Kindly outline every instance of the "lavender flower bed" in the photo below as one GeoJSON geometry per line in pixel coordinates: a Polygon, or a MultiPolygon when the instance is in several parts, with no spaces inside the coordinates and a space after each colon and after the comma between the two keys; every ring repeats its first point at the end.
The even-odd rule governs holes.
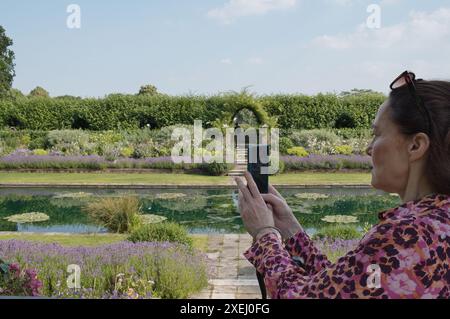
{"type": "Polygon", "coordinates": [[[370,156],[356,155],[311,155],[306,157],[288,156],[282,156],[281,159],[285,165],[285,170],[299,170],[322,169],[372,169],[372,164],[370,156]]]}
{"type": "Polygon", "coordinates": [[[179,169],[188,168],[188,166],[183,164],[175,164],[170,157],[164,157],[140,159],[125,158],[121,158],[114,161],[108,161],[103,157],[95,155],[81,156],[44,155],[25,155],[21,152],[9,155],[0,158],[0,169],[90,169],[95,170],[112,168],[123,169],[127,168],[140,169],[179,169]]]}
{"type": "MultiPolygon", "coordinates": [[[[172,161],[171,157],[161,157],[141,159],[125,158],[120,158],[114,161],[110,161],[98,155],[76,156],[64,156],[57,153],[50,155],[30,155],[25,152],[15,152],[14,154],[8,155],[0,158],[0,169],[88,169],[92,170],[111,169],[184,169],[189,170],[197,167],[193,164],[177,164],[172,161]]],[[[372,169],[371,159],[369,156],[355,155],[311,155],[307,157],[287,156],[281,156],[286,171],[320,169],[372,169]]]]}
{"type": "Polygon", "coordinates": [[[66,247],[56,244],[49,244],[12,240],[0,241],[0,258],[10,263],[16,263],[24,267],[31,267],[37,269],[37,277],[43,284],[41,291],[42,296],[61,298],[149,298],[153,297],[168,298],[186,298],[191,294],[197,292],[207,285],[207,274],[206,257],[183,246],[167,243],[139,243],[123,242],[95,247],[66,247]],[[67,287],[67,267],[72,264],[80,266],[80,289],[72,289],[67,287]]]}

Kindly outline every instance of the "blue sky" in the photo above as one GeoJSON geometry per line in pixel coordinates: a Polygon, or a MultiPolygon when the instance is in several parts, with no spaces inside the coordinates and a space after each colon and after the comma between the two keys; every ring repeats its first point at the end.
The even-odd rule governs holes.
{"type": "Polygon", "coordinates": [[[41,0],[1,0],[0,5],[0,23],[14,41],[13,49],[16,54],[16,77],[13,86],[27,93],[37,85],[45,88],[53,95],[103,96],[113,92],[136,93],[142,84],[153,83],[162,92],[170,94],[211,94],[250,87],[250,91],[260,94],[337,92],[354,88],[366,88],[387,92],[390,81],[406,68],[415,71],[420,78],[450,79],[450,1],[426,0],[230,0],[129,0],[41,0]],[[69,29],[65,23],[69,14],[66,10],[71,3],[81,7],[81,29],[69,29]],[[381,29],[368,28],[366,21],[370,14],[366,10],[371,3],[381,7],[381,29]]]}

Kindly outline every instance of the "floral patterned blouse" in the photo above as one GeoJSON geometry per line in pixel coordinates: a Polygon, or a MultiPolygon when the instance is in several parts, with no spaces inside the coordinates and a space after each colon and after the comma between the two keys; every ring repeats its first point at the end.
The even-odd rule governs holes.
{"type": "Polygon", "coordinates": [[[275,233],[270,233],[263,236],[243,254],[263,276],[268,296],[273,299],[282,298],[441,298],[450,299],[450,196],[441,194],[431,194],[419,200],[407,202],[400,206],[379,213],[380,222],[371,229],[358,244],[357,248],[340,258],[333,264],[317,249],[312,241],[303,230],[283,244],[275,233]]]}

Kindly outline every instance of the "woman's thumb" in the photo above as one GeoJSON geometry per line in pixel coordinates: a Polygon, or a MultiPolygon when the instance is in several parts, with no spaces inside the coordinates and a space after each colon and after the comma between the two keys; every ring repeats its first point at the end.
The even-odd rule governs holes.
{"type": "Polygon", "coordinates": [[[278,197],[272,194],[261,194],[262,197],[265,202],[271,204],[273,206],[278,206],[283,202],[278,197]]]}

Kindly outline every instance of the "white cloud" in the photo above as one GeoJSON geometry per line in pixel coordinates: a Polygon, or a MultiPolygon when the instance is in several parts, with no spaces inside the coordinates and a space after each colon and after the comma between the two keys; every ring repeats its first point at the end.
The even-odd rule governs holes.
{"type": "Polygon", "coordinates": [[[348,34],[328,35],[324,35],[317,37],[312,41],[314,46],[326,48],[342,50],[351,49],[383,49],[402,48],[417,49],[436,46],[442,47],[445,42],[447,46],[450,42],[450,8],[442,8],[432,12],[410,12],[408,22],[380,28],[382,29],[370,29],[364,24],[359,25],[354,32],[348,34]]]}
{"type": "Polygon", "coordinates": [[[282,10],[290,9],[296,5],[297,0],[230,0],[221,7],[210,10],[206,15],[210,18],[215,19],[225,24],[229,24],[236,20],[237,18],[246,16],[259,15],[263,15],[271,11],[282,10]]]}
{"type": "Polygon", "coordinates": [[[221,62],[219,63],[223,64],[230,65],[232,64],[232,60],[228,58],[225,58],[219,61],[221,62]]]}
{"type": "MultiPolygon", "coordinates": [[[[327,2],[331,2],[337,5],[344,6],[348,6],[356,4],[361,4],[364,2],[361,0],[327,0],[327,2]]],[[[379,4],[382,6],[396,5],[402,2],[404,0],[382,0],[379,4]]]]}
{"type": "Polygon", "coordinates": [[[260,65],[264,63],[264,60],[262,58],[258,57],[253,57],[247,60],[249,61],[246,61],[250,64],[256,65],[260,65]]]}

